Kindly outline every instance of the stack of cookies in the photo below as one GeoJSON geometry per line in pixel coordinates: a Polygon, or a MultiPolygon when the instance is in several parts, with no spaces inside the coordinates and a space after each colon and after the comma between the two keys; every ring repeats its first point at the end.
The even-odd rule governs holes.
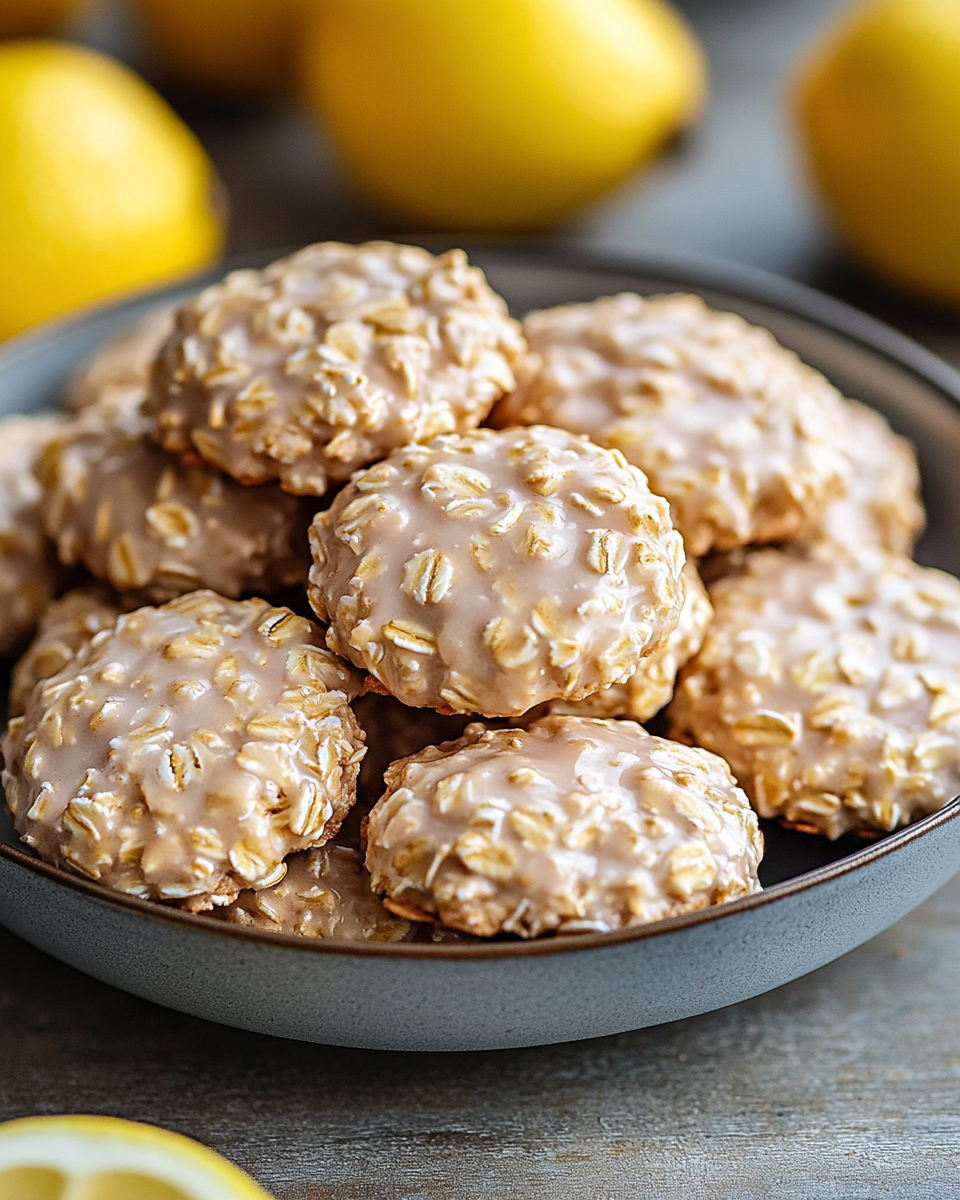
{"type": "Polygon", "coordinates": [[[821,836],[880,836],[942,806],[960,791],[960,582],[908,559],[923,522],[914,453],[876,413],[842,396],[765,332],[688,296],[617,296],[530,314],[521,326],[460,250],[436,257],[412,246],[324,243],[256,271],[235,272],[174,312],[162,311],[107,345],[69,389],[70,416],[9,419],[0,442],[0,593],[0,647],[10,653],[36,634],[14,671],[3,783],[19,836],[42,858],[127,894],[282,933],[385,941],[537,936],[614,930],[708,907],[759,890],[760,815],[821,836]],[[642,727],[659,713],[660,737],[642,727]]]}

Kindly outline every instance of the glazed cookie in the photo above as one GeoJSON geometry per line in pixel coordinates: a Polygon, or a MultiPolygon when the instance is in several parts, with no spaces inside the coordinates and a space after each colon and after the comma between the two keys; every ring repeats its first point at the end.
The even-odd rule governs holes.
{"type": "Polygon", "coordinates": [[[678,670],[700,649],[713,614],[713,609],[696,567],[689,561],[684,565],[682,576],[684,599],[677,625],[661,648],[642,660],[634,673],[624,683],[616,684],[576,702],[554,701],[545,706],[546,711],[534,710],[532,716],[537,717],[550,713],[599,718],[628,717],[640,722],[646,721],[662,709],[672,697],[678,670]]]}
{"type": "Polygon", "coordinates": [[[282,878],[286,855],[322,844],[334,835],[353,801],[363,738],[347,702],[359,686],[356,674],[322,647],[319,632],[309,621],[260,600],[230,601],[204,590],[179,598],[160,608],[143,608],[119,618],[114,628],[101,631],[60,671],[32,691],[24,715],[11,720],[3,742],[4,784],[17,831],[45,860],[67,867],[116,890],[154,900],[175,901],[194,912],[233,901],[242,888],[269,886],[282,878]]]}
{"type": "Polygon", "coordinates": [[[650,492],[642,475],[619,455],[563,430],[535,427],[440,437],[426,445],[406,447],[353,478],[311,528],[313,556],[309,592],[314,611],[330,623],[327,645],[370,672],[388,692],[409,705],[497,716],[520,715],[536,704],[558,698],[575,700],[630,676],[642,658],[658,649],[676,625],[682,600],[683,547],[663,500],[650,492]]]}
{"type": "Polygon", "coordinates": [[[78,411],[97,404],[126,404],[132,400],[137,403],[144,398],[153,360],[173,329],[173,306],[164,306],[149,312],[142,318],[107,340],[71,380],[66,393],[66,401],[69,408],[78,411]]]}
{"type": "Polygon", "coordinates": [[[69,425],[46,449],[37,472],[45,487],[44,512],[46,529],[65,565],[80,563],[118,590],[157,604],[203,586],[232,598],[251,593],[270,594],[283,587],[305,582],[309,560],[307,532],[313,510],[309,502],[282,492],[274,483],[249,489],[208,468],[189,467],[159,448],[146,434],[149,424],[136,406],[119,405],[108,411],[97,405],[69,425]]]}
{"type": "Polygon", "coordinates": [[[379,942],[410,941],[415,931],[412,923],[389,912],[373,892],[359,851],[335,845],[293,855],[286,860],[287,872],[280,882],[258,891],[245,889],[231,905],[215,914],[230,922],[248,927],[314,938],[333,938],[379,942]]]}
{"type": "Polygon", "coordinates": [[[39,416],[14,416],[0,419],[0,655],[12,654],[30,637],[44,608],[57,589],[61,577],[55,556],[44,534],[41,507],[42,487],[31,471],[43,448],[61,429],[62,420],[50,413],[39,416]]]}
{"type": "Polygon", "coordinates": [[[330,242],[313,245],[260,271],[236,271],[178,311],[175,330],[158,359],[151,386],[151,410],[158,418],[158,438],[168,450],[202,459],[248,484],[277,479],[287,492],[317,495],[402,444],[477,426],[500,395],[514,387],[514,370],[526,351],[522,333],[479,269],[470,266],[462,250],[435,257],[422,249],[382,242],[353,246],[330,242]]]}
{"type": "Polygon", "coordinates": [[[774,341],[770,334],[732,314],[712,311],[697,296],[662,296],[649,299],[627,294],[538,312],[528,316],[523,327],[533,354],[523,383],[496,408],[495,425],[547,423],[586,434],[600,444],[616,448],[646,473],[652,490],[668,499],[688,554],[792,537],[817,516],[824,503],[841,489],[850,467],[843,452],[846,415],[841,395],[819,374],[774,341]]]}
{"type": "Polygon", "coordinates": [[[462,739],[395,763],[387,774],[388,791],[369,816],[366,862],[376,890],[387,893],[386,906],[402,916],[437,916],[444,925],[485,937],[504,931],[531,938],[547,932],[609,931],[698,909],[758,890],[757,868],[763,849],[756,819],[724,762],[710,754],[649,735],[636,723],[553,716],[522,730],[486,730],[471,725],[462,739]]]}
{"type": "Polygon", "coordinates": [[[59,673],[99,631],[113,627],[122,610],[117,597],[106,587],[76,588],[49,604],[41,617],[36,635],[23,656],[16,665],[12,675],[8,715],[17,716],[23,713],[33,688],[38,682],[59,673]]]}
{"type": "Polygon", "coordinates": [[[850,400],[848,407],[851,435],[846,448],[852,466],[844,495],[830,501],[814,525],[804,533],[803,540],[807,544],[822,540],[853,547],[874,546],[893,553],[909,555],[925,522],[925,515],[919,492],[920,481],[915,452],[909,442],[894,433],[882,415],[865,405],[850,400]]]}
{"type": "Polygon", "coordinates": [[[806,559],[770,550],[751,555],[743,575],[719,581],[710,591],[716,614],[699,655],[685,668],[668,712],[672,735],[723,755],[761,817],[779,817],[799,828],[834,838],[848,832],[887,832],[938,809],[960,792],[960,583],[953,577],[874,550],[853,554],[824,543],[806,559]]]}

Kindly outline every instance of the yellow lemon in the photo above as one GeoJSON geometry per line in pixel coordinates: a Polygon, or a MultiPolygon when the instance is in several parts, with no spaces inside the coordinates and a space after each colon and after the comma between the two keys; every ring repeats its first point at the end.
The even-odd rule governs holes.
{"type": "Polygon", "coordinates": [[[0,37],[14,37],[29,36],[47,33],[57,28],[77,6],[76,0],[3,0],[0,10],[0,37]]]}
{"type": "Polygon", "coordinates": [[[928,298],[960,305],[960,0],[882,0],[855,9],[830,31],[801,67],[798,90],[799,119],[814,178],[852,250],[877,273],[928,298]]]}
{"type": "Polygon", "coordinates": [[[376,200],[399,219],[430,226],[479,230],[521,230],[550,224],[612,186],[697,113],[706,87],[703,59],[693,35],[673,9],[658,0],[396,0],[320,0],[305,37],[302,56],[305,95],[332,132],[353,172],[376,200]]]}
{"type": "Polygon", "coordinates": [[[23,1118],[0,1125],[0,1200],[270,1200],[270,1196],[247,1175],[215,1153],[185,1137],[150,1126],[114,1118],[85,1116],[23,1118]]]}
{"type": "Polygon", "coordinates": [[[157,94],[123,66],[93,51],[64,43],[26,40],[0,44],[0,289],[0,337],[5,337],[64,310],[196,269],[217,257],[222,242],[222,223],[214,201],[215,176],[199,143],[157,94]]]}
{"type": "Polygon", "coordinates": [[[290,86],[294,45],[309,0],[137,0],[148,31],[166,65],[180,77],[203,88],[240,93],[266,93],[283,91],[290,86]]]}

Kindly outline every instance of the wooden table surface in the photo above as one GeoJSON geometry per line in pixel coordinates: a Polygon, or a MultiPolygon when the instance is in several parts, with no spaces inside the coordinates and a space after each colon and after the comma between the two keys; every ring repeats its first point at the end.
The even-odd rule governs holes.
{"type": "MultiPolygon", "coordinates": [[[[201,1139],[247,1169],[283,1200],[543,1200],[636,1198],[913,1200],[960,1195],[960,876],[900,924],[849,956],[775,992],[726,1010],[665,1027],[589,1042],[517,1051],[450,1056],[370,1053],[270,1040],[170,1012],[92,981],[0,930],[0,1118],[67,1110],[108,1113],[154,1122],[201,1139]]],[[[684,6],[710,53],[714,91],[711,112],[700,128],[643,178],[632,181],[570,225],[568,232],[610,249],[681,249],[750,263],[812,283],[879,314],[960,365],[960,333],[954,321],[888,294],[852,269],[831,245],[791,158],[779,80],[813,30],[839,6],[837,0],[687,0],[684,6]]],[[[216,111],[173,97],[212,151],[233,198],[232,250],[240,252],[328,237],[359,237],[391,231],[352,194],[333,157],[294,110],[216,111]]],[[[133,30],[110,11],[87,24],[86,36],[143,64],[133,30]]]]}

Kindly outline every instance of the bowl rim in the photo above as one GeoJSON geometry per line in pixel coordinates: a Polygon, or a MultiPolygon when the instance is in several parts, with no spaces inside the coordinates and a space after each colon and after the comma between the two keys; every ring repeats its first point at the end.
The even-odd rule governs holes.
{"type": "Polygon", "coordinates": [[[872,865],[960,817],[960,795],[941,809],[904,828],[866,845],[835,861],[737,899],[667,918],[604,933],[593,932],[517,941],[463,943],[376,942],[331,938],[312,938],[230,923],[217,917],[191,913],[156,902],[120,893],[36,858],[32,854],[0,839],[0,857],[47,879],[105,903],[163,923],[273,947],[314,953],[396,958],[472,960],[507,959],[604,949],[659,937],[756,910],[783,899],[809,891],[872,865]]]}
{"type": "MultiPolygon", "coordinates": [[[[960,817],[960,795],[938,811],[830,863],[738,899],[661,920],[604,933],[595,932],[517,941],[466,943],[398,943],[309,938],[238,925],[114,891],[48,863],[0,838],[0,858],[84,895],[159,922],[255,944],[301,952],[362,957],[446,960],[498,960],[600,950],[660,937],[755,910],[811,890],[869,866],[960,817]]],[[[762,270],[699,255],[604,251],[576,241],[551,239],[481,240],[470,238],[456,242],[470,253],[501,254],[521,265],[557,267],[616,275],[635,274],[694,289],[718,290],[748,301],[773,307],[842,335],[914,374],[939,391],[960,413],[960,373],[913,340],[859,310],[814,289],[762,270]]],[[[56,318],[10,340],[0,351],[0,371],[37,352],[46,342],[117,311],[180,294],[194,281],[199,288],[219,278],[228,270],[273,261],[280,253],[244,255],[159,288],[146,289],[65,317],[56,318]]],[[[446,248],[453,240],[421,237],[415,240],[431,249],[446,248]]]]}
{"type": "MultiPolygon", "coordinates": [[[[390,240],[424,247],[437,254],[456,246],[472,254],[492,254],[537,266],[553,266],[608,273],[646,275],[682,287],[716,289],[752,302],[769,305],[843,335],[900,366],[912,370],[943,393],[955,406],[960,407],[960,371],[907,335],[850,304],[810,286],[763,269],[704,254],[675,251],[604,249],[578,237],[460,237],[403,233],[390,240]]],[[[232,270],[262,267],[301,248],[289,246],[227,256],[199,272],[177,276],[154,287],[135,289],[107,301],[93,303],[46,320],[0,343],[0,371],[33,354],[46,342],[85,323],[93,323],[123,308],[159,306],[168,298],[216,283],[232,270]]]]}

